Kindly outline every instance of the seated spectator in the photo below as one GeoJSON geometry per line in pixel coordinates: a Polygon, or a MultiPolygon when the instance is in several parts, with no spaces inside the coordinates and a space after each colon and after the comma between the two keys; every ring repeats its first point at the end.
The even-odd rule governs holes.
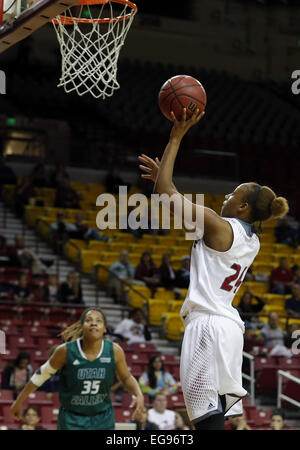
{"type": "Polygon", "coordinates": [[[110,241],[108,237],[104,235],[101,235],[97,229],[89,228],[88,225],[83,222],[83,218],[82,214],[79,213],[75,215],[75,222],[74,226],[76,227],[76,230],[70,233],[70,237],[74,239],[80,239],[89,241],[90,240],[95,240],[107,242],[110,241]]]}
{"type": "Polygon", "coordinates": [[[8,299],[10,298],[13,291],[13,286],[9,283],[6,280],[3,272],[1,270],[0,272],[0,299],[5,300],[3,299],[8,299]]]}
{"type": "Polygon", "coordinates": [[[129,254],[127,250],[122,250],[120,253],[120,260],[112,264],[109,269],[113,273],[110,273],[109,278],[108,287],[110,295],[114,297],[114,301],[117,303],[121,303],[125,304],[128,303],[127,294],[128,296],[128,288],[126,285],[126,283],[130,285],[140,285],[144,286],[145,284],[143,281],[134,279],[135,271],[133,265],[129,261],[129,254]]]}
{"type": "Polygon", "coordinates": [[[175,425],[174,430],[190,430],[190,428],[185,422],[181,414],[177,411],[175,411],[175,425]]]}
{"type": "Polygon", "coordinates": [[[36,276],[46,273],[46,267],[42,263],[38,256],[33,250],[29,248],[25,248],[24,240],[23,235],[19,234],[15,236],[15,244],[10,247],[10,254],[11,262],[14,267],[18,267],[30,269],[35,277],[36,276]]]}
{"type": "Polygon", "coordinates": [[[153,402],[153,406],[148,412],[148,419],[159,427],[160,430],[173,430],[175,427],[175,413],[173,410],[167,409],[167,396],[163,394],[160,393],[156,394],[153,402]]]}
{"type": "Polygon", "coordinates": [[[69,303],[73,304],[79,303],[83,303],[82,296],[82,290],[79,278],[79,273],[72,271],[67,275],[67,280],[60,285],[58,292],[58,298],[60,303],[69,303]]]}
{"type": "Polygon", "coordinates": [[[50,275],[49,278],[48,284],[44,287],[42,296],[43,300],[42,301],[46,303],[49,303],[54,304],[59,302],[59,283],[57,275],[50,275]]]}
{"type": "Polygon", "coordinates": [[[57,212],[57,221],[50,224],[50,228],[51,232],[51,239],[56,251],[59,253],[61,253],[63,249],[63,246],[73,232],[76,232],[76,228],[74,224],[64,221],[64,212],[57,212]]]}
{"type": "Polygon", "coordinates": [[[30,177],[24,177],[23,182],[22,180],[21,184],[17,185],[14,192],[14,206],[16,214],[19,218],[23,219],[25,210],[25,205],[29,205],[30,198],[36,197],[36,192],[34,187],[32,178],[30,177]]]}
{"type": "Polygon", "coordinates": [[[230,417],[229,416],[228,421],[225,422],[225,429],[228,430],[251,430],[251,428],[247,423],[245,415],[245,411],[243,409],[243,415],[238,417],[230,417]]]}
{"type": "Polygon", "coordinates": [[[17,285],[13,286],[13,299],[18,303],[26,303],[30,302],[34,300],[34,296],[32,290],[29,285],[28,278],[27,274],[23,273],[19,276],[19,281],[17,285]]]}
{"type": "Polygon", "coordinates": [[[294,275],[293,284],[296,285],[300,285],[300,266],[298,265],[294,265],[292,269],[294,275]]]}
{"type": "Polygon", "coordinates": [[[38,410],[35,406],[30,405],[25,409],[23,414],[22,421],[23,422],[19,429],[22,430],[44,430],[46,429],[42,426],[37,424],[40,422],[40,416],[38,410]]]}
{"type": "Polygon", "coordinates": [[[159,356],[155,355],[151,356],[147,369],[142,375],[139,379],[139,384],[143,394],[148,394],[151,404],[154,397],[157,393],[162,393],[166,395],[172,394],[176,392],[178,387],[176,382],[172,375],[167,371],[165,370],[162,358],[159,356]]]}
{"type": "Polygon", "coordinates": [[[295,318],[300,317],[300,285],[293,284],[292,289],[292,296],[287,299],[285,303],[285,308],[287,311],[288,315],[295,318]]]}
{"type": "Polygon", "coordinates": [[[283,330],[278,326],[279,321],[279,317],[277,313],[274,312],[269,315],[268,323],[264,325],[257,339],[260,343],[266,347],[273,348],[280,346],[285,347],[285,334],[283,330]]]}
{"type": "Polygon", "coordinates": [[[285,295],[291,293],[291,287],[293,283],[294,276],[292,271],[289,267],[287,258],[283,257],[279,261],[279,267],[273,269],[271,273],[270,279],[270,283],[271,293],[285,295]]]}
{"type": "Polygon", "coordinates": [[[149,288],[153,295],[159,283],[160,279],[158,274],[158,270],[151,257],[151,253],[146,251],[142,255],[140,261],[135,270],[135,279],[143,281],[149,288]]]}
{"type": "Polygon", "coordinates": [[[256,316],[249,315],[252,313],[256,314],[262,310],[265,304],[261,298],[254,295],[250,290],[246,290],[243,294],[237,307],[240,314],[241,318],[247,326],[251,326],[255,329],[258,329],[260,325],[258,321],[256,316]],[[256,299],[256,303],[252,302],[256,299]]]}
{"type": "Polygon", "coordinates": [[[55,188],[64,183],[64,181],[69,181],[70,179],[69,175],[66,170],[64,164],[60,163],[57,163],[55,167],[55,168],[50,175],[49,179],[50,183],[50,187],[55,188]]]}
{"type": "Polygon", "coordinates": [[[176,275],[171,263],[171,258],[170,254],[165,253],[162,257],[162,263],[160,267],[159,268],[160,282],[160,286],[161,286],[168,290],[172,290],[176,293],[176,298],[180,298],[181,297],[181,293],[180,289],[176,287],[176,275]]]}
{"type": "Polygon", "coordinates": [[[55,205],[55,207],[61,208],[80,209],[80,198],[78,194],[71,186],[70,181],[64,179],[63,181],[62,179],[56,190],[55,205]]]}
{"type": "Polygon", "coordinates": [[[41,163],[36,164],[31,173],[30,176],[32,180],[33,186],[41,188],[48,187],[49,185],[48,177],[44,163],[39,162],[41,163]]]}
{"type": "Polygon", "coordinates": [[[176,273],[176,286],[180,288],[187,289],[188,289],[190,281],[190,256],[186,255],[182,257],[182,263],[181,267],[176,273]]]}
{"type": "Polygon", "coordinates": [[[275,230],[276,242],[281,244],[285,244],[295,248],[299,245],[299,237],[298,224],[291,217],[287,216],[283,217],[285,218],[280,219],[279,223],[276,227],[275,230]]]}
{"type": "Polygon", "coordinates": [[[270,429],[273,430],[282,430],[285,426],[284,419],[285,419],[283,411],[279,409],[276,409],[272,411],[270,422],[270,429]]]}
{"type": "MultiPolygon", "coordinates": [[[[261,340],[257,339],[255,330],[249,324],[245,324],[244,343],[244,345],[243,350],[248,353],[255,355],[258,353],[255,351],[255,347],[257,347],[261,344],[261,340]]],[[[247,367],[248,365],[249,360],[247,359],[248,360],[243,361],[247,363],[247,367]]]]}
{"type": "Polygon", "coordinates": [[[148,328],[146,320],[144,315],[141,309],[135,307],[130,313],[129,318],[122,320],[117,326],[113,333],[123,340],[127,342],[128,346],[134,343],[143,343],[151,341],[151,334],[148,328]]]}
{"type": "Polygon", "coordinates": [[[33,374],[33,369],[30,363],[30,353],[23,351],[21,351],[13,362],[7,365],[3,370],[2,375],[1,388],[5,390],[13,390],[14,394],[14,400],[18,394],[28,382],[33,374]]]}
{"type": "Polygon", "coordinates": [[[136,424],[136,430],[159,430],[159,429],[158,425],[154,423],[149,421],[148,416],[148,409],[145,405],[144,408],[143,412],[139,413],[135,411],[133,414],[131,422],[135,422],[136,424]]]}

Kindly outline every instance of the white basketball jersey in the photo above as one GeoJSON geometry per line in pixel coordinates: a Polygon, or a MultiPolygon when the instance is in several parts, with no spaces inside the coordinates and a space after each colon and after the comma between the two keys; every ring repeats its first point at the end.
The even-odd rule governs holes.
{"type": "Polygon", "coordinates": [[[191,252],[190,277],[190,283],[186,298],[181,309],[181,317],[183,317],[190,311],[200,311],[205,313],[222,315],[232,319],[240,325],[244,330],[244,326],[238,312],[232,305],[233,299],[242,282],[247,271],[251,265],[260,248],[259,239],[255,233],[250,237],[239,220],[232,218],[223,218],[229,222],[233,230],[233,242],[231,248],[225,252],[217,251],[206,246],[203,239],[195,240],[191,252]]]}

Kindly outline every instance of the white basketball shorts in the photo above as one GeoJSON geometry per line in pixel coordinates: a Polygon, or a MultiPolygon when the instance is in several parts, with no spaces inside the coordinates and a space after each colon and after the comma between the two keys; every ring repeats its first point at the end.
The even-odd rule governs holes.
{"type": "Polygon", "coordinates": [[[223,316],[206,314],[192,310],[184,320],[185,328],[181,354],[180,371],[180,376],[183,393],[188,415],[190,420],[204,419],[220,408],[219,395],[225,395],[226,402],[225,417],[242,415],[243,410],[241,398],[247,395],[247,391],[242,386],[243,331],[236,322],[223,316]]]}

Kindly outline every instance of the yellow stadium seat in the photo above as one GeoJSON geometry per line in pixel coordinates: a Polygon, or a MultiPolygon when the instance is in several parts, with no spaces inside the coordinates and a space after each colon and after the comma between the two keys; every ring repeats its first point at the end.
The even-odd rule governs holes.
{"type": "Polygon", "coordinates": [[[276,242],[276,240],[275,235],[266,233],[262,233],[261,237],[260,238],[260,242],[263,244],[267,244],[265,243],[272,244],[276,242]]]}
{"type": "Polygon", "coordinates": [[[92,274],[93,272],[93,267],[94,263],[100,259],[101,253],[101,252],[93,250],[87,250],[83,249],[81,250],[80,259],[80,263],[81,271],[84,273],[92,274]]]}
{"type": "Polygon", "coordinates": [[[110,244],[104,241],[94,240],[90,240],[88,244],[88,249],[91,250],[96,250],[100,252],[107,252],[108,250],[108,245],[110,244]]]}
{"type": "Polygon", "coordinates": [[[264,263],[256,262],[254,261],[252,265],[252,273],[254,274],[259,273],[263,273],[270,274],[274,266],[274,263],[264,263]]]}
{"type": "Polygon", "coordinates": [[[59,212],[61,212],[64,214],[64,218],[66,218],[66,212],[64,208],[50,207],[45,207],[44,210],[44,215],[52,218],[55,223],[57,217],[57,213],[59,212]]]}
{"type": "MultiPolygon", "coordinates": [[[[114,230],[113,235],[113,242],[124,242],[124,244],[130,244],[137,243],[137,241],[140,242],[133,234],[129,233],[122,233],[117,231],[119,230],[114,230]]],[[[106,230],[104,230],[104,233],[106,233],[106,230]]]]}
{"type": "Polygon", "coordinates": [[[267,314],[271,314],[269,313],[275,312],[279,314],[285,314],[286,312],[283,305],[276,304],[266,304],[263,309],[262,312],[264,312],[267,314]]]}
{"type": "Polygon", "coordinates": [[[138,243],[143,244],[147,244],[149,246],[156,245],[158,243],[158,239],[156,235],[144,234],[143,235],[141,239],[140,238],[138,243]]]}
{"type": "Polygon", "coordinates": [[[127,241],[120,242],[116,241],[111,241],[113,242],[108,243],[108,251],[111,252],[119,252],[119,254],[122,250],[126,250],[129,251],[129,243],[125,242],[127,241]]]}
{"type": "Polygon", "coordinates": [[[97,258],[101,261],[104,261],[111,264],[120,260],[120,253],[119,251],[115,252],[107,251],[101,251],[103,252],[99,253],[99,258],[97,258]]]}
{"type": "Polygon", "coordinates": [[[300,319],[293,318],[289,318],[288,324],[291,325],[291,324],[295,324],[299,325],[299,329],[300,327],[300,319]]]}
{"type": "MultiPolygon", "coordinates": [[[[86,215],[84,210],[79,209],[75,209],[67,208],[69,209],[65,209],[65,219],[66,217],[67,221],[71,221],[75,222],[75,218],[77,214],[80,214],[82,217],[84,223],[85,223],[85,219],[87,219],[86,215]]],[[[94,226],[95,228],[95,225],[94,226]]]]}
{"type": "Polygon", "coordinates": [[[170,254],[172,253],[172,249],[167,245],[153,245],[150,247],[150,251],[151,251],[153,255],[162,255],[166,253],[170,254]]]}
{"type": "Polygon", "coordinates": [[[281,258],[286,258],[288,262],[289,266],[290,265],[292,264],[293,256],[294,255],[288,254],[282,254],[276,253],[278,254],[273,254],[273,261],[277,267],[279,264],[279,262],[281,258]]]}
{"type": "Polygon", "coordinates": [[[84,191],[88,189],[88,185],[87,183],[77,182],[71,182],[71,186],[74,190],[78,191],[76,190],[82,190],[84,191]]]}
{"type": "Polygon", "coordinates": [[[252,291],[253,294],[259,296],[264,294],[268,292],[268,287],[269,287],[267,283],[255,282],[244,282],[243,285],[245,289],[245,290],[249,290],[252,291]]]}
{"type": "Polygon", "coordinates": [[[159,240],[158,245],[173,247],[176,246],[177,241],[177,237],[168,236],[162,237],[162,236],[157,239],[159,240]]]}
{"type": "Polygon", "coordinates": [[[171,312],[175,313],[179,313],[184,302],[183,300],[169,300],[168,303],[168,311],[171,312]]]}
{"type": "Polygon", "coordinates": [[[101,261],[97,260],[99,261],[95,261],[93,265],[93,271],[97,270],[96,271],[96,278],[100,285],[107,286],[108,281],[109,277],[109,272],[108,270],[111,264],[101,261]]]}
{"type": "Polygon", "coordinates": [[[130,289],[128,293],[128,299],[129,303],[132,308],[140,308],[142,309],[145,304],[149,301],[151,295],[151,291],[150,290],[147,286],[137,286],[133,285],[132,288],[134,289],[130,289]]]}
{"type": "Polygon", "coordinates": [[[136,244],[130,244],[129,247],[129,251],[133,253],[139,253],[141,256],[145,251],[150,252],[149,245],[147,244],[140,244],[134,243],[136,244]]]}
{"type": "Polygon", "coordinates": [[[87,245],[85,241],[76,239],[71,239],[66,243],[65,250],[67,258],[74,262],[79,262],[80,260],[81,251],[82,249],[86,249],[86,245],[87,245]]]}
{"type": "Polygon", "coordinates": [[[163,326],[165,333],[167,339],[171,340],[175,340],[177,341],[181,339],[184,331],[184,327],[180,317],[179,313],[173,313],[167,312],[163,317],[163,326]]]}
{"type": "Polygon", "coordinates": [[[155,326],[161,326],[162,324],[162,316],[167,313],[168,309],[168,301],[166,300],[155,299],[151,299],[147,301],[149,302],[148,303],[149,324],[155,326]]]}
{"type": "Polygon", "coordinates": [[[266,293],[266,294],[263,295],[262,300],[268,305],[275,305],[273,306],[280,305],[284,305],[286,300],[286,297],[283,295],[266,293]]]}
{"type": "Polygon", "coordinates": [[[260,263],[264,264],[265,263],[267,264],[272,263],[273,259],[273,255],[271,253],[267,253],[259,252],[254,261],[256,262],[254,263],[260,263]]]}
{"type": "Polygon", "coordinates": [[[268,254],[272,254],[274,251],[274,245],[276,245],[277,244],[269,243],[265,243],[261,242],[259,255],[261,253],[268,254]]]}
{"type": "Polygon", "coordinates": [[[190,255],[191,253],[191,251],[192,241],[186,241],[190,243],[189,244],[185,246],[177,246],[172,248],[173,252],[172,254],[177,257],[181,257],[186,255],[190,255]]]}
{"type": "Polygon", "coordinates": [[[35,227],[36,223],[36,220],[45,214],[45,208],[43,207],[27,205],[25,207],[25,214],[26,222],[29,227],[35,227]]]}
{"type": "Polygon", "coordinates": [[[162,287],[158,287],[154,295],[155,300],[156,299],[171,300],[175,299],[175,294],[172,290],[168,290],[162,287]]]}
{"type": "Polygon", "coordinates": [[[300,249],[299,247],[298,253],[297,255],[293,255],[291,259],[293,265],[298,264],[296,265],[300,265],[300,255],[299,253],[300,249]]]}
{"type": "Polygon", "coordinates": [[[295,253],[295,249],[294,248],[284,244],[274,244],[274,252],[280,254],[293,254],[295,253]]]}
{"type": "Polygon", "coordinates": [[[39,217],[40,220],[39,221],[37,224],[37,229],[41,236],[46,239],[49,240],[51,236],[51,231],[50,226],[53,221],[53,219],[45,216],[39,217]]]}

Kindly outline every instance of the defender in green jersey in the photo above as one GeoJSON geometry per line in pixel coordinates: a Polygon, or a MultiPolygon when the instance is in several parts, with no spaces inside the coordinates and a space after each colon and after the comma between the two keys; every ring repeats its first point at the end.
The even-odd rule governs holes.
{"type": "Polygon", "coordinates": [[[135,396],[130,406],[135,407],[138,412],[144,409],[144,399],[137,382],[130,373],[127,366],[124,353],[120,346],[107,340],[103,336],[106,331],[106,319],[100,308],[89,308],[82,315],[80,321],[70,326],[62,335],[65,341],[70,341],[57,347],[50,359],[34,374],[31,380],[25,387],[11,407],[12,416],[20,420],[24,400],[54,373],[60,369],[60,380],[59,391],[60,407],[58,421],[58,429],[67,430],[114,430],[114,413],[110,393],[110,388],[114,384],[115,374],[119,378],[125,388],[135,396]]]}

